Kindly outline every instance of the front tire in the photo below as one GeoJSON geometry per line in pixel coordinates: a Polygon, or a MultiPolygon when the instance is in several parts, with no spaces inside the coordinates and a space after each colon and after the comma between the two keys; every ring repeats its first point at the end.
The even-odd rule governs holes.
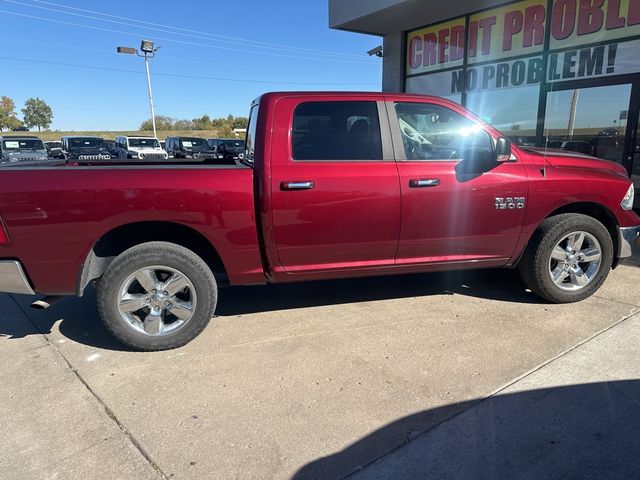
{"type": "Polygon", "coordinates": [[[217,302],[217,286],[214,276],[205,262],[190,250],[175,244],[164,242],[148,242],[128,249],[113,260],[98,284],[97,299],[98,311],[105,326],[116,339],[134,349],[144,351],[156,351],[176,348],[187,344],[202,332],[212,318],[217,302]]]}
{"type": "Polygon", "coordinates": [[[525,285],[537,295],[552,303],[571,303],[583,300],[597,292],[607,278],[612,266],[613,258],[613,242],[610,234],[604,225],[592,217],[580,214],[563,214],[546,219],[538,229],[531,240],[519,265],[520,274],[525,285]]]}

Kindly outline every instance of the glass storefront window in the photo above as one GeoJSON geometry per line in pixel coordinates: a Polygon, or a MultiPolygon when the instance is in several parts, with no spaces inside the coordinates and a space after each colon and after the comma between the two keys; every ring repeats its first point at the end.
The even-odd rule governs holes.
{"type": "Polygon", "coordinates": [[[550,92],[547,97],[547,105],[545,121],[545,138],[547,147],[574,151],[621,163],[623,162],[623,155],[626,126],[631,90],[631,84],[629,84],[556,91],[550,92]]]}
{"type": "Polygon", "coordinates": [[[484,120],[498,129],[518,145],[535,145],[536,127],[536,122],[538,111],[538,102],[540,90],[539,86],[485,91],[467,94],[467,108],[484,120]]]}
{"type": "MultiPolygon", "coordinates": [[[[406,92],[438,96],[445,98],[456,103],[461,103],[462,99],[462,94],[452,89],[452,82],[451,77],[454,72],[444,72],[440,73],[411,77],[406,80],[406,92]]],[[[455,73],[460,74],[461,70],[455,73]]]]}

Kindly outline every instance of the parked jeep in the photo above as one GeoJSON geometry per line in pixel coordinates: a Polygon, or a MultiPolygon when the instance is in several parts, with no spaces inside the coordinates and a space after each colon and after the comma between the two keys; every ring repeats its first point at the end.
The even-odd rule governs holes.
{"type": "Polygon", "coordinates": [[[2,136],[0,139],[0,165],[13,164],[21,162],[35,162],[48,160],[48,153],[41,139],[36,137],[20,136],[2,136]]]}
{"type": "Polygon", "coordinates": [[[107,147],[103,139],[99,137],[81,136],[66,136],[62,138],[62,153],[65,159],[69,160],[82,161],[110,160],[113,158],[107,147]]]}
{"type": "Polygon", "coordinates": [[[209,145],[206,139],[195,137],[168,137],[165,141],[167,154],[171,157],[178,159],[192,159],[203,162],[217,160],[218,157],[216,153],[209,145]]]}
{"type": "Polygon", "coordinates": [[[114,158],[118,158],[118,153],[115,140],[107,139],[104,140],[104,141],[107,148],[109,152],[114,158]]]}
{"type": "Polygon", "coordinates": [[[134,137],[122,136],[116,137],[116,147],[118,151],[118,158],[122,160],[130,159],[143,160],[164,160],[168,159],[168,153],[162,148],[158,139],[154,137],[148,137],[138,136],[134,137]]]}
{"type": "Polygon", "coordinates": [[[209,139],[208,142],[210,147],[217,155],[218,159],[232,162],[239,159],[239,155],[243,153],[245,148],[245,144],[244,140],[230,139],[209,139]]]}
{"type": "Polygon", "coordinates": [[[50,158],[62,158],[62,143],[58,141],[48,141],[44,143],[45,147],[50,158]]]}

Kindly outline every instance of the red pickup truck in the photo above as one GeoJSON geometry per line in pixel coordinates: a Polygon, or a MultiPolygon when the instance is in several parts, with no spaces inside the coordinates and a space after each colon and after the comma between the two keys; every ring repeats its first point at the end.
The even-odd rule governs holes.
{"type": "Polygon", "coordinates": [[[595,293],[618,262],[639,252],[640,219],[632,210],[635,190],[623,166],[572,152],[546,152],[512,146],[503,135],[456,104],[435,97],[376,93],[296,93],[267,93],[252,103],[245,156],[235,166],[159,164],[84,165],[35,168],[3,168],[0,174],[0,292],[81,296],[89,283],[96,283],[99,312],[108,329],[122,342],[139,350],[159,350],[181,346],[196,337],[210,321],[216,306],[218,285],[240,285],[491,267],[519,267],[526,286],[546,300],[559,303],[579,301],[595,293]]]}

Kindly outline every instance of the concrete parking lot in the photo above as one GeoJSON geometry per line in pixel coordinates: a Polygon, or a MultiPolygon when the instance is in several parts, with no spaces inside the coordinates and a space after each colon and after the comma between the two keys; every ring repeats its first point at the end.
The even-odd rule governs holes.
{"type": "Polygon", "coordinates": [[[627,265],[616,270],[598,295],[576,305],[548,305],[525,290],[514,271],[448,273],[289,285],[222,289],[218,315],[203,335],[182,349],[157,353],[131,353],[111,339],[98,321],[93,292],[81,299],[69,298],[43,312],[29,309],[30,297],[0,296],[0,425],[0,470],[2,478],[29,479],[151,479],[164,478],[207,479],[418,478],[600,478],[597,472],[610,471],[608,478],[633,478],[640,470],[640,444],[635,433],[640,427],[640,350],[640,267],[627,265]]]}

